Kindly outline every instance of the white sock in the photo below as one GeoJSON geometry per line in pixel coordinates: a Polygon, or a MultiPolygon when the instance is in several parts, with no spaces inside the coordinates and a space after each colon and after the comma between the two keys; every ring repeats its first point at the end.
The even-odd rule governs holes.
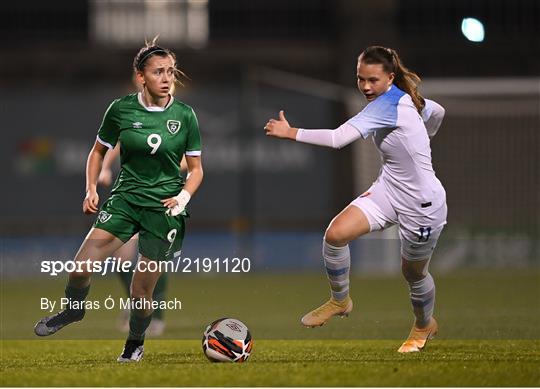
{"type": "Polygon", "coordinates": [[[416,319],[416,326],[423,327],[428,325],[433,314],[435,299],[435,285],[432,276],[428,273],[426,277],[419,281],[413,282],[409,282],[410,297],[416,319]]]}
{"type": "Polygon", "coordinates": [[[344,300],[349,294],[349,281],[350,259],[350,253],[349,246],[337,247],[329,244],[323,239],[323,255],[327,276],[331,285],[332,297],[336,300],[344,300]]]}

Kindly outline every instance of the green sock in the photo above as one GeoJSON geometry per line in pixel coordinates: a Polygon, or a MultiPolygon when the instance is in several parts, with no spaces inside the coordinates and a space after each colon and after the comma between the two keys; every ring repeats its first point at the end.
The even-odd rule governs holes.
{"type": "Polygon", "coordinates": [[[145,317],[140,317],[132,310],[130,314],[129,329],[128,340],[133,340],[144,341],[145,332],[149,325],[152,319],[152,315],[145,317]]]}
{"type": "MultiPolygon", "coordinates": [[[[65,297],[69,299],[71,303],[72,302],[81,302],[85,300],[89,292],[90,286],[83,288],[76,288],[69,285],[69,282],[65,289],[65,297]]],[[[79,313],[84,310],[84,308],[74,309],[68,306],[67,310],[74,313],[79,313]]]]}
{"type": "MultiPolygon", "coordinates": [[[[158,302],[165,301],[165,292],[168,278],[167,273],[163,273],[159,278],[153,293],[153,300],[158,302]]],[[[164,310],[158,307],[154,311],[152,317],[163,321],[164,310]]]]}

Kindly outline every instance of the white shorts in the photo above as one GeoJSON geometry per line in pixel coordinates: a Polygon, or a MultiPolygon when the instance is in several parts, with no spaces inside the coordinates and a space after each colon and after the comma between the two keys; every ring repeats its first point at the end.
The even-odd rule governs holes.
{"type": "Polygon", "coordinates": [[[430,210],[430,212],[419,212],[418,215],[412,216],[396,212],[387,195],[384,184],[378,180],[364,193],[350,203],[361,209],[368,219],[370,226],[370,231],[375,231],[387,228],[395,224],[399,224],[399,235],[401,243],[401,255],[408,260],[421,260],[430,258],[446,222],[447,212],[447,208],[446,204],[435,210],[430,210]]]}

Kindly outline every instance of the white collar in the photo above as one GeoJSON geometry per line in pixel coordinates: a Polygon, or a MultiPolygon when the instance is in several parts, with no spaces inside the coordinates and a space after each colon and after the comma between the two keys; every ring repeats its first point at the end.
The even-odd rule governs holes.
{"type": "Polygon", "coordinates": [[[139,104],[144,107],[147,111],[154,112],[160,112],[164,111],[169,107],[171,106],[174,100],[173,96],[169,94],[170,98],[169,101],[165,107],[149,106],[151,107],[146,106],[144,103],[142,96],[142,92],[138,92],[137,97],[139,104]]]}

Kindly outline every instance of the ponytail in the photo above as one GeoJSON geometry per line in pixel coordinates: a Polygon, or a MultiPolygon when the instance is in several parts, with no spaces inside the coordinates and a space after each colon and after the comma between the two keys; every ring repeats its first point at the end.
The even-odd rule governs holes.
{"type": "Polygon", "coordinates": [[[396,51],[392,49],[380,46],[370,46],[363,51],[361,55],[362,62],[369,64],[382,64],[385,72],[394,73],[394,84],[399,88],[409,94],[418,112],[421,113],[425,105],[425,101],[417,89],[421,81],[420,77],[415,73],[406,68],[401,61],[396,51]]]}

